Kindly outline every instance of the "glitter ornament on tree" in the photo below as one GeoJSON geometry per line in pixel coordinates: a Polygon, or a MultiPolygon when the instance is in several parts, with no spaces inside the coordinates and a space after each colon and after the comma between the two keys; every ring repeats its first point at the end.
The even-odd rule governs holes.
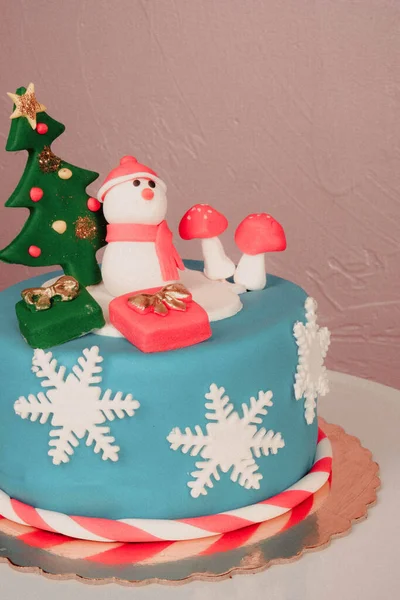
{"type": "Polygon", "coordinates": [[[97,232],[97,228],[96,223],[89,215],[84,217],[79,217],[76,222],[75,227],[75,233],[77,238],[82,239],[95,239],[97,232]]]}
{"type": "Polygon", "coordinates": [[[45,146],[43,150],[38,157],[38,162],[40,170],[44,173],[52,173],[58,171],[62,162],[60,158],[53,154],[49,146],[45,146]]]}
{"type": "Polygon", "coordinates": [[[53,153],[51,149],[51,143],[64,132],[64,125],[53,119],[45,111],[45,107],[37,101],[34,92],[34,87],[31,83],[27,89],[19,88],[15,94],[9,94],[15,103],[6,150],[11,151],[27,150],[29,155],[26,167],[21,179],[14,192],[6,203],[6,207],[23,207],[29,209],[30,215],[19,235],[5,248],[0,251],[0,261],[22,264],[29,266],[43,266],[60,265],[66,274],[75,277],[83,286],[92,285],[101,282],[101,275],[96,258],[96,253],[105,243],[106,226],[102,211],[93,211],[88,205],[89,196],[85,188],[97,179],[97,173],[71,165],[53,153]],[[60,236],[60,227],[53,227],[54,223],[63,223],[63,232],[60,236]]]}

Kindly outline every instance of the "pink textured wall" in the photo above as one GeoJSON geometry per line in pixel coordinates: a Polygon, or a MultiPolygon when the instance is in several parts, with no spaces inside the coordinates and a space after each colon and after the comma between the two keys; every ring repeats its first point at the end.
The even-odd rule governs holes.
{"type": "MultiPolygon", "coordinates": [[[[1,63],[0,136],[4,146],[8,132],[11,103],[4,93],[34,81],[39,100],[47,105],[50,114],[65,123],[68,131],[53,145],[56,152],[66,159],[106,175],[123,154],[133,154],[160,172],[169,184],[170,220],[175,229],[181,215],[193,202],[211,202],[228,216],[232,226],[225,238],[226,247],[235,259],[239,256],[233,242],[233,229],[247,212],[269,211],[285,226],[289,242],[287,252],[268,258],[268,269],[301,284],[319,300],[321,318],[335,334],[328,366],[400,387],[400,251],[399,232],[400,210],[400,4],[390,0],[195,0],[120,0],[111,3],[92,0],[15,0],[9,3],[0,23],[1,63]]],[[[3,152],[0,169],[2,197],[5,202],[19,180],[26,157],[3,152]]],[[[25,219],[24,211],[0,208],[0,236],[3,245],[15,235],[25,219]]],[[[24,267],[0,265],[1,288],[35,272],[24,267]]],[[[188,257],[200,257],[199,245],[180,242],[180,250],[188,257]]]]}

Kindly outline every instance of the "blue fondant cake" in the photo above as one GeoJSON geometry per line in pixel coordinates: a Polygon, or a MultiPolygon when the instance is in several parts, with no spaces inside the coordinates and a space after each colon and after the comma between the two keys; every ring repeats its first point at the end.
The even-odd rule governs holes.
{"type": "Polygon", "coordinates": [[[28,165],[6,206],[27,208],[30,214],[21,232],[0,253],[1,261],[32,266],[61,265],[64,275],[44,285],[42,275],[0,292],[0,517],[71,537],[102,541],[137,542],[190,539],[224,533],[283,515],[326,485],[332,459],[329,442],[317,426],[316,401],[328,388],[324,360],[329,344],[329,331],[316,325],[316,302],[295,284],[271,275],[266,279],[264,253],[284,251],[287,243],[283,226],[268,213],[248,214],[235,230],[234,240],[242,254],[237,265],[226,255],[220,237],[229,225],[225,216],[207,203],[191,206],[182,217],[178,230],[183,240],[200,240],[204,262],[182,261],[167,222],[167,184],[155,171],[131,156],[124,156],[105,178],[95,199],[84,191],[98,174],[67,163],[53,153],[50,146],[65,127],[50,117],[36,97],[33,83],[9,95],[14,103],[6,150],[28,150],[28,165]],[[101,271],[97,263],[96,251],[106,244],[101,271]]]}
{"type": "MultiPolygon", "coordinates": [[[[102,359],[102,382],[92,382],[91,387],[131,396],[141,404],[126,418],[103,419],[119,448],[118,459],[102,460],[101,441],[86,445],[87,436],[76,436],[66,463],[54,464],[48,453],[50,434],[60,423],[30,419],[13,407],[17,399],[45,393],[37,366],[32,369],[33,351],[21,337],[14,314],[14,307],[24,287],[42,285],[43,276],[23,282],[0,293],[0,310],[3,317],[0,345],[0,489],[11,497],[31,506],[73,515],[111,519],[145,518],[150,519],[180,519],[214,514],[254,504],[281,492],[305,475],[313,463],[317,440],[317,419],[308,424],[304,415],[304,401],[295,399],[294,383],[299,361],[298,348],[293,331],[295,323],[306,323],[305,303],[308,295],[299,287],[289,281],[270,275],[266,289],[242,294],[243,309],[236,316],[212,323],[212,337],[203,343],[178,350],[151,354],[142,353],[123,338],[104,337],[92,334],[51,349],[54,358],[69,371],[76,365],[84,350],[97,346],[102,359]],[[213,428],[208,426],[218,420],[212,397],[220,397],[219,411],[237,414],[236,421],[244,419],[249,409],[260,398],[259,393],[270,392],[254,420],[248,417],[249,429],[237,427],[238,445],[247,443],[240,437],[243,431],[264,437],[269,435],[270,451],[255,453],[256,470],[249,464],[238,468],[220,460],[215,478],[215,468],[210,470],[210,482],[196,488],[187,485],[202,478],[194,473],[204,470],[204,462],[213,458],[213,428]],[[184,442],[173,444],[178,430],[185,435],[186,428],[190,428],[192,447],[185,453],[184,442]],[[195,449],[200,429],[203,436],[208,436],[209,454],[195,449]]],[[[84,420],[87,387],[77,387],[73,395],[76,406],[81,405],[84,420]]],[[[201,263],[188,261],[186,266],[199,270],[201,263]]]]}

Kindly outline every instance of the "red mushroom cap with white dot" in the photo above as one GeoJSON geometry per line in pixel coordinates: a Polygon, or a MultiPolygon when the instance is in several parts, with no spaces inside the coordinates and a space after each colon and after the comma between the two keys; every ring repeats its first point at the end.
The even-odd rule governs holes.
{"type": "Polygon", "coordinates": [[[196,204],[185,213],[180,222],[179,227],[179,233],[181,238],[185,240],[198,239],[204,239],[216,237],[223,233],[228,226],[228,222],[225,216],[209,205],[205,204],[196,204]]]}
{"type": "Polygon", "coordinates": [[[270,215],[266,213],[250,214],[240,223],[235,233],[235,241],[240,250],[244,253],[250,255],[262,254],[268,252],[274,252],[286,250],[286,238],[284,230],[281,224],[270,215]]]}

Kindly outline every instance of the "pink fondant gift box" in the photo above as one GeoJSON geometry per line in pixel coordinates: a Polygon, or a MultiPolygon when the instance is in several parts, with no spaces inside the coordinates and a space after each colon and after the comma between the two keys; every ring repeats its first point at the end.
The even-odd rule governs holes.
{"type": "Polygon", "coordinates": [[[173,350],[197,344],[211,337],[212,333],[207,313],[200,305],[193,301],[191,296],[186,289],[184,294],[175,291],[180,284],[171,284],[168,286],[148,289],[137,292],[133,292],[117,297],[110,303],[109,310],[111,323],[124,337],[143,352],[149,353],[173,350]]]}

